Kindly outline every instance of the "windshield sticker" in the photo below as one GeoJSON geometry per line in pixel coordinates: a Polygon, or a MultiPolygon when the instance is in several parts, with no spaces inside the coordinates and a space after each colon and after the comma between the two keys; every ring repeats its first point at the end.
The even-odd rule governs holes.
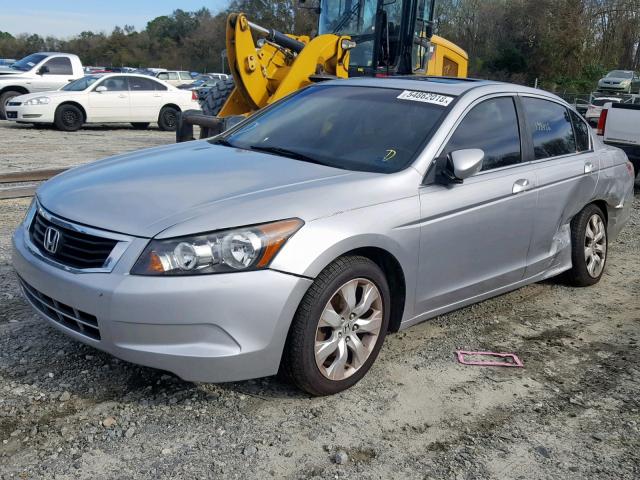
{"type": "Polygon", "coordinates": [[[446,107],[453,101],[453,97],[448,96],[439,94],[419,91],[413,91],[405,90],[397,97],[398,99],[405,100],[427,103],[439,105],[446,107]]]}
{"type": "Polygon", "coordinates": [[[32,67],[36,64],[33,62],[27,62],[27,66],[28,65],[32,67]]]}

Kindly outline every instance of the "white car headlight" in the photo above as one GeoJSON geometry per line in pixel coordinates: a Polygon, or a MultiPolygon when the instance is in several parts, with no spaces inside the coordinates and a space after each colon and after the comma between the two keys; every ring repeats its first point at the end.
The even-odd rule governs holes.
{"type": "Polygon", "coordinates": [[[130,272],[135,275],[167,276],[223,273],[261,269],[267,268],[271,261],[289,238],[305,224],[302,220],[295,218],[264,224],[165,240],[151,240],[130,272]]]}
{"type": "Polygon", "coordinates": [[[33,105],[45,105],[50,103],[50,98],[48,97],[36,97],[24,102],[24,105],[30,106],[33,105]]]}

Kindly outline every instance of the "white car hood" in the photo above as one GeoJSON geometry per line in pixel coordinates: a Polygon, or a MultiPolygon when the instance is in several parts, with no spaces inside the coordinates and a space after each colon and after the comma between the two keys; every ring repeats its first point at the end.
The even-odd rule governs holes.
{"type": "Polygon", "coordinates": [[[11,101],[25,102],[31,99],[41,97],[48,97],[55,101],[55,99],[59,99],[64,98],[64,99],[77,97],[87,93],[83,91],[67,91],[55,90],[53,91],[49,91],[27,94],[16,97],[11,101]]]}

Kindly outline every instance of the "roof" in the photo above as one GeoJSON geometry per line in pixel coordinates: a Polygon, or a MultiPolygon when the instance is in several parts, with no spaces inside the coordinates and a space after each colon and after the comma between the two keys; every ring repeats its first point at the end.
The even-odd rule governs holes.
{"type": "Polygon", "coordinates": [[[561,100],[552,93],[542,90],[516,84],[479,79],[415,75],[413,76],[395,76],[381,78],[365,77],[357,77],[344,80],[335,80],[326,83],[337,84],[347,84],[357,86],[403,89],[436,93],[452,96],[460,96],[472,90],[481,89],[483,94],[498,93],[527,93],[552,97],[557,100],[561,100]]]}

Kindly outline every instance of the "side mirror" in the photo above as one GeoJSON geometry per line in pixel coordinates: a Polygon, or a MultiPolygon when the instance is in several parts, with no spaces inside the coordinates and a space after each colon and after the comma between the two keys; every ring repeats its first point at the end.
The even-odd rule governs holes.
{"type": "Polygon", "coordinates": [[[108,91],[108,90],[106,86],[98,86],[97,88],[96,86],[95,92],[101,93],[104,92],[108,91]]]}
{"type": "Polygon", "coordinates": [[[454,151],[449,154],[449,161],[446,169],[451,176],[453,181],[459,183],[481,171],[485,155],[483,150],[479,149],[464,149],[460,150],[454,151]]]}
{"type": "Polygon", "coordinates": [[[48,66],[44,65],[39,68],[37,72],[38,75],[42,75],[46,74],[50,72],[50,70],[48,66]]]}

